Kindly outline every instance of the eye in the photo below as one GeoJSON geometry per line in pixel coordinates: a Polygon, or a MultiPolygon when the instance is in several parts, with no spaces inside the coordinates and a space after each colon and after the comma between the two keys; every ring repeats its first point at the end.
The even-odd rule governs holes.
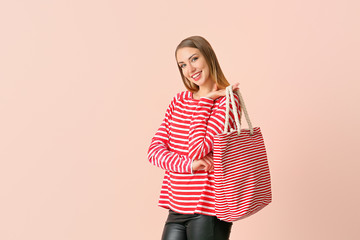
{"type": "Polygon", "coordinates": [[[191,59],[193,60],[191,61],[196,60],[198,59],[198,57],[195,57],[191,59]]]}
{"type": "Polygon", "coordinates": [[[181,64],[180,67],[181,68],[183,68],[185,64],[181,64]]]}

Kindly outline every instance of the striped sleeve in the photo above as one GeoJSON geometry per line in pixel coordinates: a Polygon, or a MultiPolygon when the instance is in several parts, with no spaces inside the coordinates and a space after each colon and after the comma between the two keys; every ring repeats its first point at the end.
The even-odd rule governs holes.
{"type": "MultiPolygon", "coordinates": [[[[223,132],[225,123],[226,107],[225,97],[223,97],[218,101],[220,101],[218,109],[213,109],[215,101],[209,98],[204,97],[200,99],[195,112],[192,117],[189,133],[189,155],[190,159],[194,160],[203,158],[213,150],[213,142],[214,136],[223,132]]],[[[229,121],[230,127],[235,129],[235,123],[231,101],[230,104],[229,121]]],[[[235,101],[237,109],[240,109],[239,102],[239,98],[237,94],[234,94],[235,101]]],[[[240,119],[239,112],[238,114],[239,118],[240,119]]]]}
{"type": "Polygon", "coordinates": [[[168,146],[169,140],[169,125],[176,101],[176,95],[169,105],[166,111],[163,121],[155,135],[152,139],[150,146],[148,150],[148,159],[152,164],[165,170],[180,173],[192,173],[192,160],[186,155],[182,155],[172,151],[170,151],[168,146]]]}

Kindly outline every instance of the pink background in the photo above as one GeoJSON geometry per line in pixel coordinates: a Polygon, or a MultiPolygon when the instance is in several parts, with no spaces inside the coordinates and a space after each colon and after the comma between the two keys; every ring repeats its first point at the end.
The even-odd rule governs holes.
{"type": "Polygon", "coordinates": [[[203,35],[213,46],[225,75],[232,84],[238,82],[254,126],[260,126],[265,139],[272,177],[273,203],[254,216],[234,223],[231,238],[252,240],[359,239],[360,196],[359,175],[359,130],[360,2],[356,0],[232,1],[160,1],[40,0],[24,1],[0,1],[0,202],[0,239],[7,240],[159,239],[168,212],[156,205],[164,171],[148,163],[147,152],[151,139],[160,125],[169,102],[177,92],[185,90],[176,66],[174,51],[180,40],[193,35],[203,35]]]}

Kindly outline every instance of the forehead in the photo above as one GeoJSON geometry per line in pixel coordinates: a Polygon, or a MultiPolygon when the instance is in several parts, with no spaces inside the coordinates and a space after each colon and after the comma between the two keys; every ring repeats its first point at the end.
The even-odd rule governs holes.
{"type": "Polygon", "coordinates": [[[183,61],[188,60],[188,58],[194,54],[199,54],[200,56],[201,52],[198,50],[200,49],[188,47],[184,47],[179,49],[178,50],[176,55],[177,57],[177,61],[179,62],[183,61]]]}

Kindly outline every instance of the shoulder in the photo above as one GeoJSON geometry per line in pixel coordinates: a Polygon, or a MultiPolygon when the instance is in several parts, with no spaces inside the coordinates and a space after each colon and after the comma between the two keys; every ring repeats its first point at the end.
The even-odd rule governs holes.
{"type": "Polygon", "coordinates": [[[176,94],[177,99],[179,100],[191,98],[191,92],[187,90],[183,91],[182,91],[176,94]]]}
{"type": "Polygon", "coordinates": [[[187,91],[183,91],[176,93],[172,98],[170,104],[169,103],[169,107],[173,108],[177,105],[183,103],[185,99],[186,100],[191,99],[191,92],[187,91]]]}
{"type": "Polygon", "coordinates": [[[173,96],[172,101],[173,102],[175,102],[190,98],[191,98],[191,92],[187,91],[182,91],[177,93],[173,96]]]}

